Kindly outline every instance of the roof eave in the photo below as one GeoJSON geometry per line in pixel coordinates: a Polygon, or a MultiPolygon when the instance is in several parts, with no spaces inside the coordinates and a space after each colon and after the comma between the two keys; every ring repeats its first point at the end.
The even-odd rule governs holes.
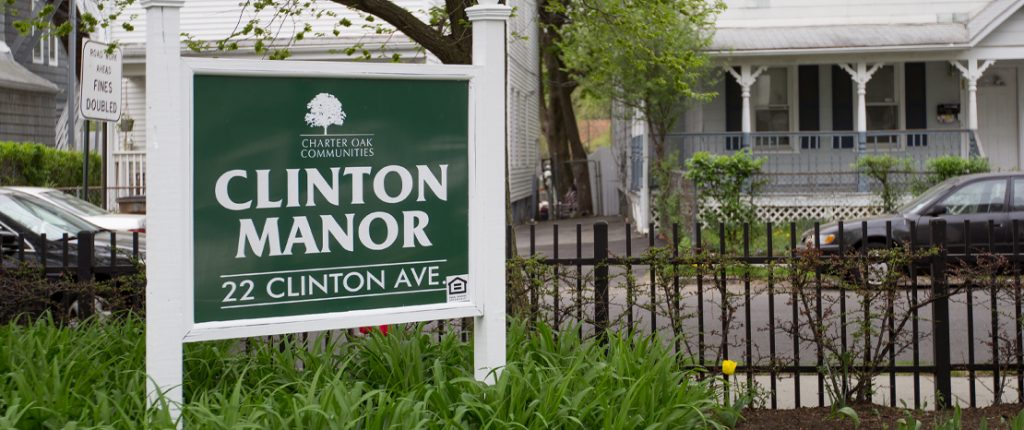
{"type": "Polygon", "coordinates": [[[716,57],[754,57],[777,56],[816,55],[841,54],[862,54],[904,52],[920,52],[953,51],[968,49],[972,45],[965,43],[957,44],[919,45],[895,45],[862,47],[793,48],[758,50],[710,50],[706,53],[716,57]]]}
{"type": "Polygon", "coordinates": [[[1005,22],[1011,16],[1024,6],[1024,0],[996,0],[980,12],[968,23],[969,39],[969,43],[970,47],[974,47],[1005,22]]]}

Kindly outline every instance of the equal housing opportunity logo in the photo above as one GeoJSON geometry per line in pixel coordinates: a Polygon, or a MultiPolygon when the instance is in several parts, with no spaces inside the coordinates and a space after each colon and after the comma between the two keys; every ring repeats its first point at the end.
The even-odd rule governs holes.
{"type": "Polygon", "coordinates": [[[343,108],[342,102],[334,95],[327,93],[319,93],[306,104],[307,111],[304,117],[305,124],[309,127],[323,128],[323,134],[300,134],[300,157],[304,159],[331,158],[351,158],[370,157],[374,156],[374,134],[329,134],[331,126],[343,126],[348,115],[343,108]]]}

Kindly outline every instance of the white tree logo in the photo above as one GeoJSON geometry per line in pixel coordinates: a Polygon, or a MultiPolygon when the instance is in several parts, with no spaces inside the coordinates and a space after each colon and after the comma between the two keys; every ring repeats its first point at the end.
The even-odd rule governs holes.
{"type": "Polygon", "coordinates": [[[325,136],[330,125],[342,126],[347,115],[343,110],[341,102],[333,95],[326,93],[320,93],[313,98],[307,105],[308,112],[305,116],[305,122],[311,127],[323,127],[325,136]]]}

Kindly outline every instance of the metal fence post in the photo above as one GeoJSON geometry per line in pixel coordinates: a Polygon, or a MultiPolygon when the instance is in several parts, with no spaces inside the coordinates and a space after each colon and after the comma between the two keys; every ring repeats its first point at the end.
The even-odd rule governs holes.
{"type": "Polygon", "coordinates": [[[944,220],[939,219],[930,221],[932,245],[937,247],[938,252],[932,258],[931,276],[932,280],[932,321],[934,370],[937,409],[946,409],[951,407],[951,374],[950,351],[949,302],[949,288],[946,278],[946,251],[945,247],[946,231],[946,224],[944,220]]]}
{"type": "MultiPolygon", "coordinates": [[[[92,272],[94,248],[94,237],[92,232],[86,231],[80,231],[77,236],[77,280],[79,284],[89,284],[92,280],[92,272]]],[[[92,315],[94,298],[92,293],[88,292],[78,299],[79,315],[80,318],[86,318],[92,315]]]]}
{"type": "Polygon", "coordinates": [[[594,224],[594,249],[595,269],[594,288],[595,302],[594,316],[595,320],[595,334],[604,339],[608,327],[609,311],[608,274],[609,273],[607,261],[608,255],[608,223],[601,221],[594,224]]]}

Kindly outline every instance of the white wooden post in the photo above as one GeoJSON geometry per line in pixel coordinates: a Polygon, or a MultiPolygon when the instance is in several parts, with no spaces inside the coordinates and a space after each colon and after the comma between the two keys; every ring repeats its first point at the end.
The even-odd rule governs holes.
{"type": "Polygon", "coordinates": [[[185,245],[186,227],[183,223],[190,215],[187,195],[190,172],[182,172],[176,168],[188,165],[188,151],[183,133],[185,127],[182,101],[179,20],[184,0],[142,0],[141,4],[146,12],[146,113],[147,170],[151,173],[146,183],[148,248],[146,302],[147,331],[146,335],[148,387],[147,396],[151,402],[157,400],[157,391],[164,393],[164,400],[171,403],[173,417],[178,418],[182,401],[183,361],[182,292],[187,281],[182,269],[188,256],[185,245]]]}
{"type": "Polygon", "coordinates": [[[866,86],[874,74],[884,64],[878,63],[874,64],[869,70],[866,63],[860,62],[853,66],[845,64],[838,65],[849,74],[851,78],[857,85],[857,125],[855,130],[858,134],[858,152],[864,152],[866,148],[867,117],[866,108],[866,86]]]}
{"type": "MultiPolygon", "coordinates": [[[[846,64],[838,65],[849,74],[851,78],[857,85],[857,121],[856,130],[858,138],[857,151],[857,158],[861,157],[867,150],[866,142],[867,124],[866,101],[866,87],[873,75],[882,65],[881,63],[876,63],[869,69],[866,63],[860,62],[853,66],[846,64]]],[[[864,192],[868,191],[868,185],[867,178],[863,175],[859,175],[858,186],[858,190],[864,192]]]]}
{"type": "MultiPolygon", "coordinates": [[[[967,67],[964,67],[959,61],[951,60],[950,64],[957,68],[967,82],[968,102],[968,109],[967,109],[969,137],[972,143],[978,146],[980,152],[980,144],[977,144],[978,117],[977,96],[977,82],[991,65],[996,62],[993,60],[987,60],[979,67],[978,60],[974,58],[967,60],[967,67]]],[[[968,154],[961,154],[964,156],[970,155],[968,154]]]]}
{"type": "MultiPolygon", "coordinates": [[[[507,166],[505,156],[506,134],[506,23],[512,12],[512,7],[497,4],[497,0],[480,0],[479,4],[465,10],[473,28],[473,64],[483,69],[476,92],[476,125],[478,144],[483,149],[476,154],[477,170],[483,173],[478,176],[477,198],[486,200],[482,205],[485,209],[471,220],[471,237],[475,238],[470,245],[470,257],[481,259],[479,278],[470,281],[486,290],[505,283],[504,245],[506,241],[505,230],[504,180],[507,166]]],[[[485,294],[482,301],[485,315],[475,318],[474,335],[474,366],[476,379],[493,384],[506,363],[506,297],[502,294],[485,294]]],[[[504,287],[492,290],[504,292],[504,287]]]]}
{"type": "Polygon", "coordinates": [[[752,72],[750,65],[741,65],[739,74],[731,67],[724,68],[736,81],[741,86],[742,110],[741,130],[743,134],[742,143],[744,148],[750,147],[750,135],[752,131],[751,116],[750,93],[751,88],[756,82],[758,78],[767,68],[763,66],[752,72]]]}

